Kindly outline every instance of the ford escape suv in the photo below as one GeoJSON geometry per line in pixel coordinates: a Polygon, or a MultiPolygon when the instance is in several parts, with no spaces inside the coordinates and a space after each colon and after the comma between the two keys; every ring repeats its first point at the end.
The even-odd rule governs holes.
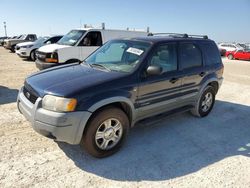
{"type": "Polygon", "coordinates": [[[223,66],[217,44],[205,36],[193,36],[185,34],[166,34],[166,36],[152,36],[129,39],[112,40],[106,43],[81,63],[76,63],[48,69],[34,74],[26,78],[25,82],[18,95],[17,104],[19,110],[31,123],[35,131],[49,138],[71,144],[79,144],[85,148],[87,152],[96,157],[106,157],[117,151],[121,146],[131,127],[141,120],[156,115],[189,110],[196,116],[203,117],[209,114],[213,107],[215,100],[215,96],[222,82],[223,66]]]}

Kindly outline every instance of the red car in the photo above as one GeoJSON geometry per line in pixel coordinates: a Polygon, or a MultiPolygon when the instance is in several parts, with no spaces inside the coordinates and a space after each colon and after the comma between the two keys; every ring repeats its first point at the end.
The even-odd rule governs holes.
{"type": "Polygon", "coordinates": [[[227,51],[226,53],[226,57],[229,57],[227,58],[232,60],[233,59],[246,60],[250,60],[250,49],[244,49],[246,50],[231,51],[227,51]]]}

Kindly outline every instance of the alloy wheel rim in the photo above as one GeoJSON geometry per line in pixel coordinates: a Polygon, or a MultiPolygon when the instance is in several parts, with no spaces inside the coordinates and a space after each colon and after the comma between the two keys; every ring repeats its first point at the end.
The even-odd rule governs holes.
{"type": "Polygon", "coordinates": [[[118,120],[114,118],[109,118],[100,124],[96,132],[95,137],[95,142],[98,147],[99,148],[103,150],[108,150],[116,146],[121,139],[123,131],[122,125],[119,120],[118,120]]]}
{"type": "Polygon", "coordinates": [[[207,112],[211,107],[213,102],[213,96],[211,92],[210,92],[206,93],[206,94],[203,99],[201,106],[203,112],[207,112]]]}

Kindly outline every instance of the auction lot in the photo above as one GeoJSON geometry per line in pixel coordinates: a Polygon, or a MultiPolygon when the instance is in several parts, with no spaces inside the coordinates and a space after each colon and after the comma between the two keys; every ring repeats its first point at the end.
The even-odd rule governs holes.
{"type": "Polygon", "coordinates": [[[126,143],[119,152],[112,156],[104,159],[96,159],[88,155],[78,147],[62,143],[57,143],[36,133],[25,119],[18,111],[16,107],[16,98],[19,90],[23,83],[26,76],[37,71],[34,62],[24,60],[0,46],[0,187],[114,187],[195,187],[250,187],[250,62],[224,59],[224,81],[218,95],[213,111],[206,117],[201,119],[194,117],[188,113],[179,114],[159,120],[155,120],[154,124],[139,125],[132,129],[126,143]]]}

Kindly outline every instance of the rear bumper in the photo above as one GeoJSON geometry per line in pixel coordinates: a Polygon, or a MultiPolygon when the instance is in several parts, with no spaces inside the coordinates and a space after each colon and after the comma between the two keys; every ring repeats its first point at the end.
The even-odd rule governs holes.
{"type": "Polygon", "coordinates": [[[220,88],[223,82],[224,78],[222,77],[218,79],[219,88],[220,88]]]}
{"type": "Polygon", "coordinates": [[[36,67],[40,70],[42,70],[53,67],[58,65],[58,63],[48,63],[41,61],[38,59],[36,59],[35,64],[36,62],[36,67]]]}
{"type": "Polygon", "coordinates": [[[50,111],[42,108],[42,98],[38,98],[34,104],[29,101],[25,96],[22,89],[21,89],[18,95],[17,104],[19,110],[31,124],[34,130],[40,134],[49,138],[59,141],[65,142],[71,144],[79,144],[81,140],[84,128],[88,120],[92,113],[86,111],[82,111],[66,113],[62,113],[50,111]]]}

